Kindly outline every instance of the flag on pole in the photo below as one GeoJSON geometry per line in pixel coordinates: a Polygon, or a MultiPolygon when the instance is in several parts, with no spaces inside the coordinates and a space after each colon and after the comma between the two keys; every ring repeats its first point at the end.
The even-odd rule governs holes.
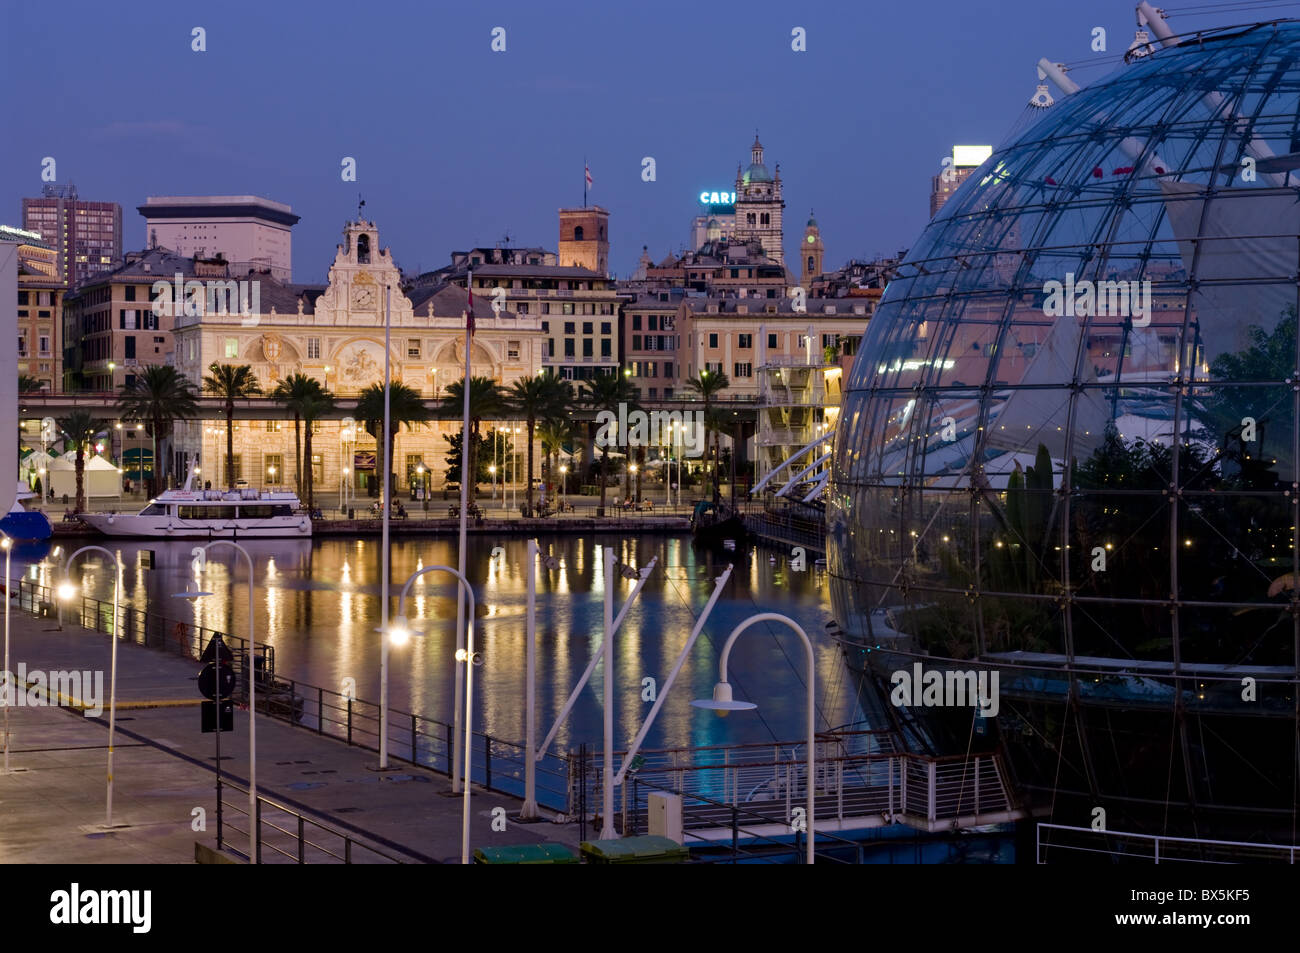
{"type": "Polygon", "coordinates": [[[585,166],[585,184],[587,189],[590,189],[593,183],[593,179],[590,171],[589,166],[585,166]]]}
{"type": "Polygon", "coordinates": [[[475,328],[474,323],[472,287],[467,284],[468,300],[466,315],[467,329],[468,334],[473,335],[475,328]]]}

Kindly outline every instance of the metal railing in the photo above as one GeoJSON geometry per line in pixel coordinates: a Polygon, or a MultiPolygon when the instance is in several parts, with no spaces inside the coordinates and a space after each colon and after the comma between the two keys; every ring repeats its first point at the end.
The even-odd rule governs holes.
{"type": "Polygon", "coordinates": [[[1045,823],[1036,824],[1036,864],[1047,864],[1049,852],[1064,855],[1067,862],[1077,861],[1082,853],[1098,855],[1097,859],[1107,862],[1118,860],[1131,862],[1224,864],[1233,863],[1296,863],[1300,845],[1273,844],[1153,835],[1120,831],[1098,831],[1091,828],[1045,823]]]}
{"type": "MultiPolygon", "coordinates": [[[[402,859],[394,854],[372,846],[352,835],[310,818],[272,799],[258,795],[254,815],[256,863],[284,863],[309,864],[332,863],[384,863],[399,864],[418,862],[419,858],[402,859]]],[[[217,785],[217,815],[216,838],[218,850],[227,849],[247,859],[249,813],[247,805],[248,789],[218,776],[217,785]],[[242,799],[225,799],[227,789],[242,795],[242,799]],[[232,812],[242,819],[242,829],[229,819],[232,812]]]]}
{"type": "MultiPolygon", "coordinates": [[[[889,732],[836,731],[818,736],[813,783],[817,821],[843,829],[877,827],[898,823],[928,831],[1008,821],[1024,815],[1014,802],[998,752],[939,757],[893,750],[889,732]]],[[[785,829],[807,796],[806,745],[800,742],[775,745],[748,745],[642,751],[643,762],[622,788],[622,813],[626,819],[645,809],[634,792],[637,787],[668,790],[683,796],[683,828],[704,840],[717,840],[734,826],[737,810],[748,816],[750,828],[785,829]]],[[[596,753],[583,773],[588,803],[598,803],[602,758],[596,753]]]]}
{"type": "MultiPolygon", "coordinates": [[[[366,750],[379,751],[380,705],[308,683],[276,677],[274,648],[258,643],[254,666],[257,673],[257,712],[366,750]]],[[[243,675],[243,660],[247,654],[247,640],[129,607],[119,607],[121,625],[115,628],[125,640],[196,660],[213,636],[222,634],[233,654],[242,696],[246,698],[246,679],[243,675]]],[[[390,757],[450,776],[454,725],[390,707],[387,724],[390,757]]],[[[471,737],[470,780],[488,789],[520,797],[524,788],[524,745],[475,731],[471,737]]],[[[537,765],[537,804],[561,812],[570,812],[572,755],[548,753],[537,765]]],[[[112,603],[86,596],[63,609],[63,618],[98,632],[114,632],[112,603]]],[[[19,584],[19,608],[32,614],[53,616],[58,611],[51,589],[23,579],[19,584]]]]}

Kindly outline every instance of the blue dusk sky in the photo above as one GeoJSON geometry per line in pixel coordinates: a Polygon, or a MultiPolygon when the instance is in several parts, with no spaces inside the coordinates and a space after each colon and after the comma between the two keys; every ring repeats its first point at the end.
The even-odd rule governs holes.
{"type": "MultiPolygon", "coordinates": [[[[179,2],[175,1],[3,3],[6,94],[0,102],[0,223],[21,224],[21,197],[40,194],[42,158],[55,157],[59,183],[75,183],[82,198],[120,202],[126,250],[146,246],[144,220],[135,209],[149,195],[256,194],[289,204],[302,219],[294,230],[294,279],[323,282],[345,220],[356,215],[358,192],[400,266],[410,272],[446,265],[451,250],[500,242],[557,247],[557,207],[581,205],[584,155],[595,180],[588,200],[611,210],[611,269],[628,276],[646,244],[655,260],[684,246],[703,189],[729,190],[758,128],[770,170],[779,162],[786,192],[786,250],[797,246],[810,209],[816,209],[830,266],[911,246],[927,220],[930,181],[954,143],[997,144],[1028,107],[1039,56],[1078,65],[1071,75],[1084,85],[1106,74],[1134,36],[1133,2],[940,0],[925,4],[747,1],[742,3],[508,2],[179,2]],[[1092,52],[1092,30],[1106,28],[1108,53],[1092,52]],[[358,182],[341,181],[341,161],[356,158],[358,182]],[[191,51],[192,28],[205,28],[207,52],[191,51]],[[657,181],[642,182],[642,158],[655,158],[657,181]],[[791,50],[793,28],[806,30],[806,53],[791,50]],[[506,51],[491,51],[493,28],[504,27],[506,51]]],[[[1223,14],[1170,16],[1177,31],[1235,22],[1223,14]]],[[[1282,7],[1235,18],[1285,16],[1296,11],[1282,7]]]]}

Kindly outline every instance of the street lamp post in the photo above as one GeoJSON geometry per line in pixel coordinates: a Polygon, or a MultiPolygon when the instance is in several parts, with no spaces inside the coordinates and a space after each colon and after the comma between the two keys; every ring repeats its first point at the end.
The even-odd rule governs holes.
{"type": "Polygon", "coordinates": [[[560,465],[561,483],[562,505],[567,508],[567,473],[568,469],[567,465],[560,465]]]}
{"type": "MultiPolygon", "coordinates": [[[[254,565],[251,556],[243,546],[231,540],[214,540],[202,547],[205,552],[215,546],[225,545],[232,547],[242,555],[247,569],[249,591],[248,598],[248,649],[246,669],[246,679],[248,686],[249,720],[249,801],[248,815],[249,833],[249,864],[258,864],[256,847],[257,829],[256,739],[255,672],[255,586],[254,565]]],[[[218,700],[217,718],[220,722],[220,704],[218,700]]]]}
{"type": "Polygon", "coordinates": [[[12,584],[10,573],[10,564],[12,541],[8,535],[3,535],[0,544],[5,553],[5,595],[3,669],[4,686],[3,761],[3,773],[7,775],[10,770],[9,761],[10,749],[9,710],[14,701],[13,694],[15,690],[14,681],[10,673],[9,663],[10,643],[10,607],[9,588],[12,584]]]}
{"type": "Polygon", "coordinates": [[[112,828],[114,739],[115,735],[117,646],[119,638],[118,623],[122,578],[124,569],[119,556],[102,546],[90,545],[80,548],[68,556],[63,565],[63,581],[58,588],[58,594],[63,602],[77,594],[77,588],[70,580],[70,568],[75,559],[83,553],[97,551],[109,557],[115,565],[115,578],[112,622],[111,626],[109,724],[107,754],[106,827],[112,828]]]}
{"type": "Polygon", "coordinates": [[[719,668],[720,678],[715,686],[712,699],[695,700],[691,704],[696,707],[713,710],[722,713],[735,710],[751,710],[758,707],[753,703],[733,700],[731,684],[727,681],[727,664],[733,645],[740,634],[753,625],[764,622],[779,622],[794,630],[802,639],[806,651],[807,673],[806,686],[807,690],[806,847],[806,863],[813,864],[815,860],[815,724],[815,661],[812,641],[801,626],[789,617],[778,613],[764,612],[750,616],[738,624],[729,635],[722,650],[719,668]]]}
{"type": "Polygon", "coordinates": [[[471,793],[472,711],[473,686],[472,673],[475,662],[473,634],[476,611],[474,593],[464,574],[456,569],[442,565],[434,565],[418,570],[409,577],[400,593],[397,614],[397,619],[401,620],[396,628],[389,626],[383,636],[385,643],[391,637],[396,645],[407,640],[410,633],[406,626],[405,601],[411,587],[416,579],[430,572],[445,572],[456,578],[459,590],[468,604],[468,614],[465,619],[466,647],[456,651],[457,665],[465,664],[464,756],[462,793],[463,797],[462,822],[462,864],[469,864],[469,836],[471,793]]]}

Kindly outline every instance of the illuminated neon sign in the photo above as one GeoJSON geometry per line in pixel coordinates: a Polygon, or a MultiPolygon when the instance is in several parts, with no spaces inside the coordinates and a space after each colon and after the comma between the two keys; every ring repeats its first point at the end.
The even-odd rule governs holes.
{"type": "Polygon", "coordinates": [[[735,203],[736,199],[736,193],[727,191],[706,191],[699,193],[699,200],[702,204],[709,205],[731,205],[735,203]]]}

